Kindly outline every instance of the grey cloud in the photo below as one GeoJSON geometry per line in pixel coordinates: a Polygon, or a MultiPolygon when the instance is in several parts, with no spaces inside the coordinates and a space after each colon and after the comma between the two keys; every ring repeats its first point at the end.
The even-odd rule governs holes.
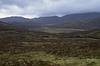
{"type": "Polygon", "coordinates": [[[35,17],[50,16],[61,16],[67,14],[75,13],[86,12],[100,12],[100,8],[99,10],[100,4],[99,5],[100,1],[100,0],[86,0],[88,1],[84,0],[0,0],[0,6],[1,4],[0,9],[0,16],[3,17],[7,16],[11,16],[15,15],[14,16],[18,15],[26,17],[35,17]]]}
{"type": "Polygon", "coordinates": [[[31,4],[30,3],[34,4],[36,1],[39,1],[37,0],[1,0],[0,1],[1,5],[4,6],[6,5],[7,6],[17,5],[19,7],[26,7],[31,4]]]}

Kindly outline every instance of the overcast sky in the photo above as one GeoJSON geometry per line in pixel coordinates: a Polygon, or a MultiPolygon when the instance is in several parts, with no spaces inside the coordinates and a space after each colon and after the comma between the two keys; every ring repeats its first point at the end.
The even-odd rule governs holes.
{"type": "Polygon", "coordinates": [[[0,0],[0,18],[12,16],[21,16],[29,18],[35,17],[39,17],[52,16],[62,16],[66,14],[76,13],[85,12],[100,12],[100,0],[0,0]]]}

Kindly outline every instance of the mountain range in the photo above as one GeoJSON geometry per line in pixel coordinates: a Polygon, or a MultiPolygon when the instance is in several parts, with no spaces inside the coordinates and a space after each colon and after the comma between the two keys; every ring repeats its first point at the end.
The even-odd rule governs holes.
{"type": "Polygon", "coordinates": [[[100,21],[99,23],[100,19],[100,13],[98,12],[90,12],[88,13],[79,13],[66,15],[61,17],[55,16],[46,17],[34,18],[30,19],[22,17],[18,17],[14,16],[16,17],[11,17],[1,18],[0,21],[1,21],[0,24],[1,22],[8,23],[10,25],[11,25],[21,28],[25,28],[31,30],[36,30],[48,32],[68,32],[84,30],[96,29],[100,29],[100,21]]]}

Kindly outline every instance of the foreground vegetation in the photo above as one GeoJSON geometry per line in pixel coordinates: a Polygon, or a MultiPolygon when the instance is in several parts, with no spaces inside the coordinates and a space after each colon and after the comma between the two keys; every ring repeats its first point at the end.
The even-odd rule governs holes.
{"type": "Polygon", "coordinates": [[[16,54],[12,55],[6,54],[0,55],[0,66],[100,66],[100,59],[92,59],[86,58],[88,59],[82,59],[75,57],[60,57],[53,55],[48,54],[43,52],[28,52],[30,53],[16,54]]]}

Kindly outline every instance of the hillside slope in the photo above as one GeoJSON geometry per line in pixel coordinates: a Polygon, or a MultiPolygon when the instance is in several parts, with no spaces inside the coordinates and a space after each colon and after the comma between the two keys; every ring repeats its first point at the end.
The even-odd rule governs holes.
{"type": "Polygon", "coordinates": [[[60,17],[55,16],[45,17],[44,17],[29,19],[21,17],[11,17],[0,19],[0,20],[5,22],[8,23],[9,23],[18,27],[25,28],[32,30],[35,30],[47,32],[50,31],[48,32],[56,31],[57,29],[58,33],[61,32],[69,32],[71,30],[72,33],[73,31],[71,29],[78,29],[79,32],[81,28],[81,30],[82,30],[86,29],[84,30],[96,29],[100,29],[100,19],[99,21],[100,17],[100,13],[92,12],[88,13],[83,13],[71,14],[60,17]],[[60,29],[62,30],[59,30],[60,29]]]}

